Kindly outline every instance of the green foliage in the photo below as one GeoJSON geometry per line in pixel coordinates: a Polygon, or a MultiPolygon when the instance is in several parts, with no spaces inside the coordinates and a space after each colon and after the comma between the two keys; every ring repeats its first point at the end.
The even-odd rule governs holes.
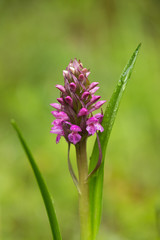
{"type": "MultiPolygon", "coordinates": [[[[100,141],[102,150],[102,164],[99,169],[93,177],[91,177],[90,182],[90,199],[92,228],[93,234],[93,239],[95,239],[98,232],[99,227],[101,219],[102,199],[103,183],[104,167],[104,163],[108,141],[116,116],[120,103],[123,93],[130,77],[140,48],[141,44],[139,44],[132,56],[121,75],[116,88],[107,106],[106,111],[105,111],[103,120],[102,125],[104,128],[104,132],[100,133],[99,134],[100,141]]],[[[92,154],[90,160],[90,165],[89,172],[93,170],[96,165],[99,153],[97,142],[95,142],[92,154]]]]}
{"type": "Polygon", "coordinates": [[[60,240],[62,239],[60,233],[56,215],[53,204],[53,201],[49,193],[45,182],[37,165],[22,135],[16,124],[14,120],[12,120],[11,123],[16,131],[18,135],[19,139],[26,154],[30,163],[36,179],[45,205],[52,232],[53,240],[60,240]]]}

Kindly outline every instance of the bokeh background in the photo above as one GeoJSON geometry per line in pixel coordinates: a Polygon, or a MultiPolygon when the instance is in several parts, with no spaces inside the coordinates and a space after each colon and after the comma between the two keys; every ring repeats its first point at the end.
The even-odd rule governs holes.
{"type": "MultiPolygon", "coordinates": [[[[67,145],[63,138],[57,146],[55,140],[55,135],[49,133],[53,118],[49,104],[59,97],[59,93],[54,84],[63,84],[62,70],[67,66],[71,58],[75,57],[81,60],[85,66],[91,70],[90,81],[99,81],[101,86],[99,94],[108,101],[124,67],[137,45],[142,41],[142,46],[138,60],[125,94],[113,129],[108,147],[105,168],[103,208],[102,220],[98,240],[155,240],[160,239],[160,101],[160,65],[159,61],[160,51],[160,0],[101,0],[61,1],[45,0],[0,0],[0,131],[0,240],[22,240],[52,239],[48,221],[43,203],[31,169],[15,133],[10,124],[10,119],[14,118],[17,122],[25,137],[46,180],[49,189],[53,196],[59,222],[64,240],[79,240],[78,203],[78,197],[67,167],[67,145]]],[[[89,155],[93,147],[94,138],[90,138],[88,148],[89,155]]],[[[74,149],[72,149],[72,161],[74,162],[74,149]]]]}

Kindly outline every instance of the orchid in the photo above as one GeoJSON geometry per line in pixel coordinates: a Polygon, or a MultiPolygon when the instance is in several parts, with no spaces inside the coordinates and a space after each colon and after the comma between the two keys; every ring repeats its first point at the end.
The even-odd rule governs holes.
{"type": "MultiPolygon", "coordinates": [[[[89,79],[90,71],[86,68],[84,68],[82,63],[76,59],[72,60],[63,72],[64,81],[64,85],[58,84],[55,87],[60,91],[60,95],[57,99],[58,102],[49,104],[56,110],[51,112],[55,119],[53,120],[51,130],[50,132],[56,134],[56,143],[58,143],[63,136],[68,145],[68,167],[74,183],[77,187],[79,200],[80,232],[81,240],[96,240],[99,229],[101,218],[103,187],[104,165],[107,145],[120,103],[121,98],[132,72],[139,50],[141,44],[139,44],[125,68],[111,97],[104,113],[103,112],[102,107],[106,100],[98,100],[102,97],[99,95],[95,95],[99,88],[99,82],[94,82],[90,83],[89,79]],[[76,160],[78,172],[78,176],[77,177],[74,171],[70,159],[70,149],[71,145],[75,147],[76,153],[76,160]],[[96,133],[96,139],[89,162],[87,156],[87,142],[88,138],[93,136],[96,133]],[[95,113],[93,112],[99,109],[99,113],[95,113]]],[[[15,122],[12,119],[12,124],[16,131],[28,158],[34,173],[43,198],[51,228],[53,240],[62,240],[61,234],[52,199],[39,169],[30,151],[15,122]]]]}

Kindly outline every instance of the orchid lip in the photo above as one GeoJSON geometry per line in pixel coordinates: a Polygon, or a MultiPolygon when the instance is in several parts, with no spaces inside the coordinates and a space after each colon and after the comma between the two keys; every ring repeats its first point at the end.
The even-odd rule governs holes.
{"type": "Polygon", "coordinates": [[[75,146],[81,139],[81,135],[77,133],[70,133],[68,136],[69,141],[73,143],[75,146]]]}

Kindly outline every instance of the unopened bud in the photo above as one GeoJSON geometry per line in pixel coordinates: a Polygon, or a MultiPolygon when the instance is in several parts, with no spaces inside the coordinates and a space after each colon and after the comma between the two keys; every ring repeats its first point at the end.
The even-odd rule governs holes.
{"type": "Polygon", "coordinates": [[[87,68],[83,68],[82,71],[83,73],[87,73],[88,72],[87,68]]]}
{"type": "Polygon", "coordinates": [[[67,77],[66,78],[68,77],[68,71],[67,70],[63,70],[63,77],[67,77]]]}
{"type": "Polygon", "coordinates": [[[63,93],[65,93],[65,89],[64,86],[60,85],[56,85],[57,90],[58,89],[63,93]]]}
{"type": "Polygon", "coordinates": [[[96,109],[98,109],[107,101],[103,100],[98,102],[97,102],[94,107],[96,109]]]}
{"type": "Polygon", "coordinates": [[[60,104],[64,105],[64,103],[63,98],[57,98],[57,100],[60,104]]]}
{"type": "Polygon", "coordinates": [[[87,79],[88,77],[90,73],[91,72],[87,72],[86,75],[87,79]]]}
{"type": "Polygon", "coordinates": [[[83,93],[81,97],[82,101],[84,98],[86,100],[90,94],[90,92],[87,92],[87,91],[83,93]]]}
{"type": "Polygon", "coordinates": [[[61,110],[61,105],[57,103],[51,103],[50,105],[54,108],[58,110],[61,110]]]}
{"type": "Polygon", "coordinates": [[[78,114],[78,116],[84,116],[88,114],[88,110],[86,108],[82,108],[82,110],[81,108],[78,114]]]}
{"type": "Polygon", "coordinates": [[[100,82],[92,82],[89,87],[88,90],[90,90],[96,87],[99,83],[100,82]]]}
{"type": "Polygon", "coordinates": [[[90,101],[90,104],[92,104],[99,100],[101,97],[102,96],[93,96],[90,101]]]}
{"type": "Polygon", "coordinates": [[[75,69],[72,67],[69,68],[72,73],[74,74],[75,73],[75,69]]]}
{"type": "Polygon", "coordinates": [[[70,86],[71,91],[75,92],[76,90],[76,84],[72,82],[71,81],[70,86]]]}
{"type": "Polygon", "coordinates": [[[84,80],[84,75],[82,74],[79,75],[79,80],[82,81],[84,80]]]}
{"type": "Polygon", "coordinates": [[[72,98],[69,96],[68,95],[65,99],[66,102],[71,106],[72,106],[73,102],[72,98]]]}
{"type": "Polygon", "coordinates": [[[94,88],[90,90],[90,93],[93,94],[100,88],[98,87],[94,87],[94,88]]]}

